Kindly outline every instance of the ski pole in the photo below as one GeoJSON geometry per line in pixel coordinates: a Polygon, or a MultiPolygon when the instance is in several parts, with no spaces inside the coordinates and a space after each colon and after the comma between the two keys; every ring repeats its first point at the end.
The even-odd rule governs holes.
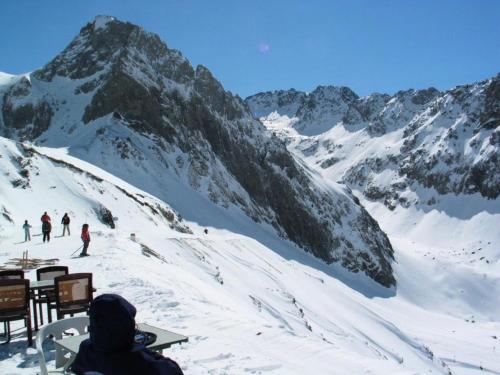
{"type": "Polygon", "coordinates": [[[73,252],[70,256],[72,256],[82,248],[83,248],[83,245],[81,245],[78,249],[73,252]]]}

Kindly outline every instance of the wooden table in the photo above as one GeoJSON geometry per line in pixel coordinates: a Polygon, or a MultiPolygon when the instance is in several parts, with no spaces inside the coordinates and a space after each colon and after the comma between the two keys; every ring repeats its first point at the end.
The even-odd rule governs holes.
{"type": "MultiPolygon", "coordinates": [[[[184,342],[188,342],[188,337],[169,331],[144,323],[139,323],[137,328],[141,331],[154,333],[157,337],[155,342],[147,346],[148,349],[160,352],[164,349],[168,348],[175,344],[179,344],[184,342]]],[[[64,338],[60,340],[55,340],[56,349],[61,349],[70,353],[70,358],[64,367],[65,371],[73,362],[79,349],[81,342],[89,337],[89,333],[84,335],[72,336],[64,338]]]]}
{"type": "MultiPolygon", "coordinates": [[[[30,281],[30,295],[33,302],[33,307],[34,327],[34,331],[38,331],[38,320],[37,307],[35,301],[36,297],[38,297],[38,291],[42,289],[54,289],[55,287],[53,278],[52,280],[30,281]]],[[[39,313],[42,313],[41,308],[39,313]]],[[[42,322],[42,317],[40,319],[42,322]]]]}

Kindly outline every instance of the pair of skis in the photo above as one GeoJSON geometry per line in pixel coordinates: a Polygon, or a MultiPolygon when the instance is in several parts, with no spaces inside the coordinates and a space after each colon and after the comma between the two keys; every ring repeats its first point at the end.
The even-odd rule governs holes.
{"type": "MultiPolygon", "coordinates": [[[[84,245],[82,245],[69,256],[72,258],[77,258],[73,255],[75,254],[84,247],[82,246],[84,245]]],[[[85,256],[89,256],[87,253],[85,256]]],[[[77,256],[80,257],[82,256],[77,256]]]]}

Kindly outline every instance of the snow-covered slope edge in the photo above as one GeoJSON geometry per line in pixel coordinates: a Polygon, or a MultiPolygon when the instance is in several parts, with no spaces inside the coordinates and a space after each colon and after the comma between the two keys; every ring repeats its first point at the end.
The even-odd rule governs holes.
{"type": "MultiPolygon", "coordinates": [[[[42,211],[49,210],[43,207],[55,207],[60,206],[71,207],[72,201],[63,201],[68,196],[76,195],[81,197],[79,217],[95,218],[108,225],[103,215],[107,210],[113,215],[126,212],[124,219],[125,224],[131,222],[136,215],[147,218],[153,226],[167,226],[171,229],[180,232],[191,233],[190,229],[181,222],[181,218],[170,207],[151,195],[147,194],[124,182],[117,179],[106,180],[97,175],[70,162],[41,153],[29,145],[19,143],[0,137],[0,144],[1,198],[0,239],[5,235],[11,235],[13,227],[17,229],[24,222],[19,218],[28,217],[22,213],[32,212],[33,207],[26,202],[40,202],[42,211]],[[15,193],[16,199],[11,198],[10,193],[15,193]],[[52,200],[42,198],[52,196],[52,200]]],[[[38,228],[40,223],[35,220],[34,226],[38,228]]],[[[55,214],[59,216],[60,212],[55,210],[55,214]]],[[[76,212],[70,211],[71,216],[76,212]]]]}
{"type": "MultiPolygon", "coordinates": [[[[438,272],[440,262],[415,255],[422,250],[397,241],[398,263],[394,266],[399,285],[396,296],[372,281],[371,292],[360,293],[334,277],[342,270],[337,266],[328,266],[308,254],[298,255],[295,247],[248,220],[254,227],[254,238],[211,227],[207,236],[196,223],[183,221],[182,228],[189,227],[192,233],[170,227],[172,222],[154,213],[140,202],[169,209],[167,204],[89,164],[67,155],[65,150],[23,146],[2,138],[0,142],[1,196],[9,218],[1,217],[0,264],[21,255],[22,251],[29,250],[30,256],[44,259],[57,257],[74,272],[92,271],[98,293],[112,292],[122,294],[138,307],[138,319],[188,335],[190,343],[168,349],[167,354],[179,362],[187,374],[238,374],[266,372],[277,374],[411,374],[415,373],[472,374],[482,368],[493,373],[500,371],[494,348],[500,335],[500,325],[495,318],[500,312],[498,269],[489,273],[485,282],[482,274],[464,262],[463,269],[444,267],[438,272]],[[92,239],[89,258],[71,260],[70,255],[80,244],[78,229],[84,221],[90,223],[92,239]],[[53,238],[49,244],[42,244],[37,224],[43,210],[49,211],[54,223],[53,238]],[[119,218],[116,229],[111,229],[99,221],[93,208],[97,202],[106,206],[119,218]],[[57,224],[66,210],[72,218],[72,236],[58,237],[60,228],[57,224]],[[24,218],[35,224],[33,242],[21,243],[24,218]],[[269,248],[263,243],[274,243],[277,248],[269,248]],[[130,233],[136,233],[135,241],[130,239],[130,233]]],[[[23,327],[14,323],[14,343],[0,348],[0,374],[32,374],[37,370],[36,353],[32,348],[27,350],[23,327]]],[[[207,215],[219,215],[215,204],[207,215]]],[[[370,280],[357,280],[362,285],[370,285],[370,280]]],[[[238,211],[233,211],[233,219],[239,222],[238,211]]],[[[35,280],[35,274],[32,270],[28,276],[35,280]]]]}
{"type": "Polygon", "coordinates": [[[147,32],[137,26],[108,17],[101,17],[84,26],[69,46],[44,67],[28,75],[7,80],[0,85],[1,105],[0,134],[15,139],[26,139],[52,147],[66,147],[70,154],[87,161],[168,202],[185,217],[203,224],[224,227],[237,232],[239,225],[232,220],[230,213],[235,209],[278,233],[328,263],[335,262],[354,272],[363,272],[387,287],[393,286],[395,282],[392,272],[393,249],[387,237],[370,216],[343,187],[335,184],[321,184],[295,161],[281,141],[269,133],[261,123],[253,119],[243,101],[225,90],[206,68],[199,66],[194,69],[179,51],[170,49],[155,35],[147,32]],[[205,206],[210,211],[213,204],[226,208],[216,217],[206,217],[205,206]]]}

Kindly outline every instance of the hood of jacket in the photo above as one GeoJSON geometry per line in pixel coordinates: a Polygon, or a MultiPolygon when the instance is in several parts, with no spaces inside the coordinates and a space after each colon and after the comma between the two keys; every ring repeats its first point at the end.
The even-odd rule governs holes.
{"type": "Polygon", "coordinates": [[[89,312],[90,324],[89,328],[90,340],[95,350],[106,352],[126,350],[131,350],[134,344],[134,339],[136,328],[135,319],[136,311],[135,307],[122,297],[115,294],[102,294],[92,301],[89,312]]]}

